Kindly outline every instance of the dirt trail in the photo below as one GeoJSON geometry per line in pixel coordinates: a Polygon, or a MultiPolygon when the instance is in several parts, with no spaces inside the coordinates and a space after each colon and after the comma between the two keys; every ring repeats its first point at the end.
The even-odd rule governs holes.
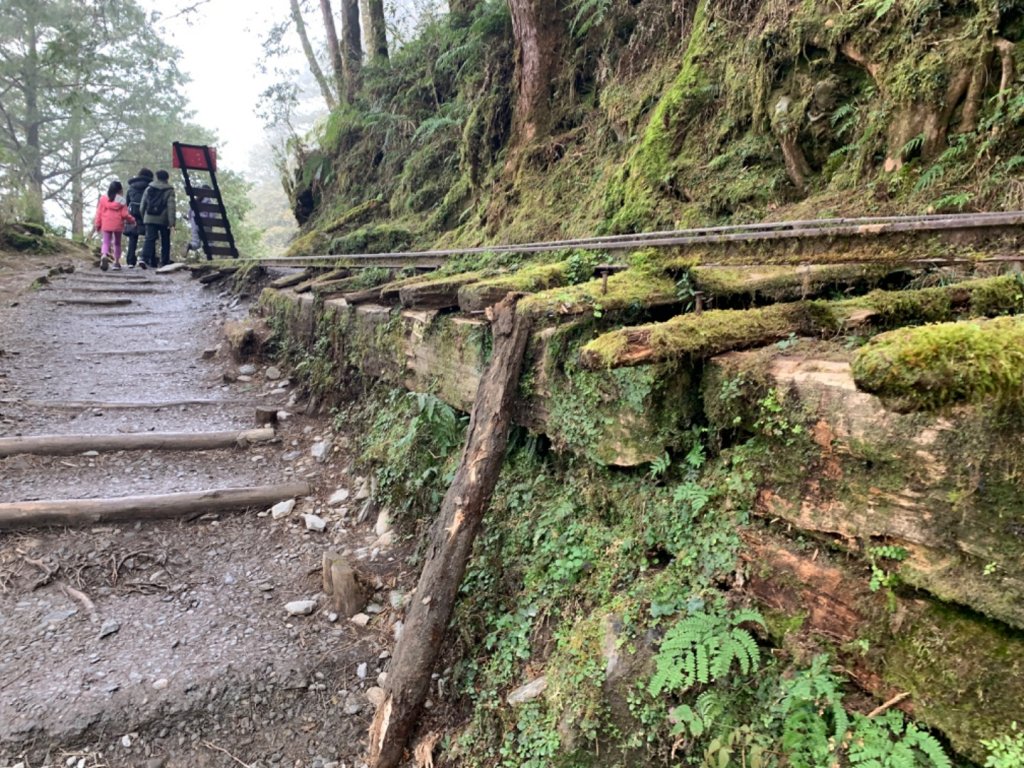
{"type": "Polygon", "coordinates": [[[292,384],[262,362],[249,374],[219,349],[223,321],[247,314],[246,302],[201,286],[185,272],[162,274],[131,270],[103,272],[80,260],[74,273],[54,277],[38,290],[24,290],[54,262],[19,260],[13,269],[0,256],[0,436],[164,431],[193,432],[252,428],[256,405],[272,405],[292,415],[279,425],[279,441],[245,448],[200,452],[121,452],[58,457],[16,456],[0,460],[1,501],[109,497],[270,484],[305,478],[316,490],[289,515],[277,520],[261,509],[235,515],[204,515],[200,508],[187,520],[0,533],[0,767],[88,766],[288,766],[318,768],[359,765],[372,706],[367,696],[384,666],[394,604],[401,602],[399,555],[374,533],[375,518],[356,524],[362,479],[351,473],[346,436],[335,434],[324,420],[304,416],[292,384]],[[346,552],[371,585],[368,626],[329,616],[319,568],[324,551],[346,552]],[[290,616],[284,604],[309,597],[319,602],[311,616],[290,616]],[[302,513],[316,513],[328,523],[325,532],[307,530],[302,513]],[[321,463],[312,450],[322,439],[336,446],[321,463]],[[349,489],[349,501],[332,507],[325,500],[340,489],[349,489]]]}

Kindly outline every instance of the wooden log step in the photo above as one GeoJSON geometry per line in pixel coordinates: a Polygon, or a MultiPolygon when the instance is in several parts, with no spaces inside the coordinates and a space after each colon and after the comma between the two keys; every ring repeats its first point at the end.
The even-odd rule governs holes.
{"type": "Polygon", "coordinates": [[[113,293],[122,294],[145,294],[168,293],[165,289],[154,287],[128,285],[120,286],[101,286],[83,285],[68,285],[63,287],[77,294],[109,294],[113,293]]]}
{"type": "Polygon", "coordinates": [[[89,306],[105,307],[108,306],[127,306],[133,303],[132,299],[126,298],[69,298],[55,298],[49,299],[50,302],[60,305],[89,306]]]}
{"type": "Polygon", "coordinates": [[[310,485],[305,482],[292,482],[283,484],[238,488],[217,489],[157,495],[99,499],[46,500],[0,504],[0,530],[56,525],[75,526],[117,521],[152,520],[180,517],[197,517],[203,514],[245,510],[249,508],[270,506],[281,501],[310,494],[310,485]]]}
{"type": "Polygon", "coordinates": [[[165,408],[189,406],[249,406],[253,405],[252,401],[237,399],[186,399],[162,401],[141,402],[135,401],[122,402],[106,401],[78,401],[20,400],[16,398],[1,398],[0,404],[13,405],[22,405],[30,408],[64,410],[100,409],[105,410],[133,410],[142,409],[159,410],[165,408]]]}
{"type": "Polygon", "coordinates": [[[269,441],[276,437],[273,427],[240,431],[236,430],[202,433],[137,433],[106,435],[47,435],[0,438],[0,458],[20,454],[51,455],[71,455],[89,451],[103,452],[133,450],[181,450],[196,451],[209,450],[269,441]]]}

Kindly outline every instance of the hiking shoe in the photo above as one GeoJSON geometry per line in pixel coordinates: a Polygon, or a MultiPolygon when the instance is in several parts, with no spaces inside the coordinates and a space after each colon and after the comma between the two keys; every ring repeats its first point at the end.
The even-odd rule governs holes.
{"type": "Polygon", "coordinates": [[[113,267],[114,270],[118,271],[122,270],[122,267],[120,263],[115,263],[113,267]]]}
{"type": "Polygon", "coordinates": [[[110,265],[110,261],[108,255],[102,255],[100,261],[100,267],[101,271],[107,271],[110,265]]]}
{"type": "Polygon", "coordinates": [[[139,262],[139,267],[144,270],[148,269],[148,265],[147,263],[143,261],[144,262],[139,262]]]}

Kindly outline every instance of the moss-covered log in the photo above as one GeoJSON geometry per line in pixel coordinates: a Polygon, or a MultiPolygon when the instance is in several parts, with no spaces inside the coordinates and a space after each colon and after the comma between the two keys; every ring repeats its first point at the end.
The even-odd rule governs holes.
{"type": "Polygon", "coordinates": [[[812,298],[825,291],[855,286],[875,287],[896,269],[885,265],[856,264],[832,265],[729,267],[697,266],[688,271],[694,289],[702,291],[710,298],[728,301],[745,298],[753,302],[766,302],[787,301],[812,298]]]}
{"type": "Polygon", "coordinates": [[[481,279],[482,275],[478,272],[469,272],[452,275],[430,277],[402,286],[399,291],[399,298],[403,307],[413,309],[444,309],[458,307],[460,289],[481,279]]]}
{"type": "Polygon", "coordinates": [[[534,294],[523,299],[519,308],[535,317],[548,316],[571,316],[593,313],[598,315],[611,311],[645,310],[652,307],[673,305],[679,303],[674,281],[661,272],[644,269],[630,269],[620,273],[576,285],[553,289],[534,294]]]}
{"type": "Polygon", "coordinates": [[[1018,277],[1006,276],[968,281],[948,286],[906,291],[875,291],[862,297],[838,301],[810,301],[781,304],[750,310],[718,310],[677,316],[665,322],[625,328],[605,334],[586,345],[581,352],[582,364],[589,368],[628,366],[681,358],[705,358],[728,351],[766,345],[781,340],[792,334],[815,335],[841,332],[853,327],[891,328],[905,325],[948,321],[960,316],[983,317],[1024,311],[1024,297],[1018,277]]]}
{"type": "Polygon", "coordinates": [[[859,350],[853,362],[853,375],[859,389],[881,396],[890,406],[900,410],[934,410],[954,403],[1019,404],[1024,398],[1024,319],[1017,317],[1003,317],[989,320],[968,321],[894,330],[876,337],[859,350]]]}
{"type": "Polygon", "coordinates": [[[511,274],[481,280],[461,287],[458,293],[459,308],[465,312],[478,312],[501,300],[510,292],[521,293],[531,293],[545,290],[564,285],[568,280],[568,271],[566,262],[544,264],[523,268],[511,274]]]}

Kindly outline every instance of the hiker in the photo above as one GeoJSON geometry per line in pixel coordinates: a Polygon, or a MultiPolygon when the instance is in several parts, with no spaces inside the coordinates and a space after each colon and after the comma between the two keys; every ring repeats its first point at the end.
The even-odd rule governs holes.
{"type": "MultiPolygon", "coordinates": [[[[187,259],[191,251],[199,251],[204,250],[201,236],[199,218],[208,219],[212,217],[211,213],[204,211],[197,215],[195,210],[190,206],[187,219],[190,227],[190,237],[185,250],[185,257],[187,259]]],[[[214,198],[210,197],[203,197],[198,200],[199,203],[212,204],[216,202],[214,198]]],[[[205,182],[200,184],[196,187],[196,191],[212,190],[210,186],[205,182]]],[[[206,256],[207,260],[212,260],[212,256],[207,253],[206,256]]]]}
{"type": "Polygon", "coordinates": [[[171,235],[175,225],[175,192],[169,181],[168,171],[160,169],[156,173],[156,179],[146,188],[141,203],[141,211],[145,228],[145,238],[141,257],[150,267],[157,267],[156,240],[160,237],[161,245],[159,266],[170,265],[171,235]]]}
{"type": "MultiPolygon", "coordinates": [[[[141,213],[141,201],[147,187],[154,180],[154,173],[149,169],[144,167],[139,170],[137,175],[129,180],[126,195],[128,210],[136,221],[133,225],[126,225],[124,233],[128,239],[126,261],[130,269],[135,269],[137,262],[136,252],[139,236],[144,233],[144,225],[141,213]]],[[[144,269],[148,266],[145,260],[138,259],[138,263],[144,269]]]]}
{"type": "Polygon", "coordinates": [[[121,182],[114,180],[109,186],[106,194],[100,197],[94,218],[94,228],[96,232],[102,233],[100,266],[101,270],[106,271],[109,265],[109,254],[113,243],[114,263],[113,269],[121,271],[121,239],[127,221],[135,225],[136,221],[130,213],[125,200],[121,195],[123,188],[121,182]]]}

